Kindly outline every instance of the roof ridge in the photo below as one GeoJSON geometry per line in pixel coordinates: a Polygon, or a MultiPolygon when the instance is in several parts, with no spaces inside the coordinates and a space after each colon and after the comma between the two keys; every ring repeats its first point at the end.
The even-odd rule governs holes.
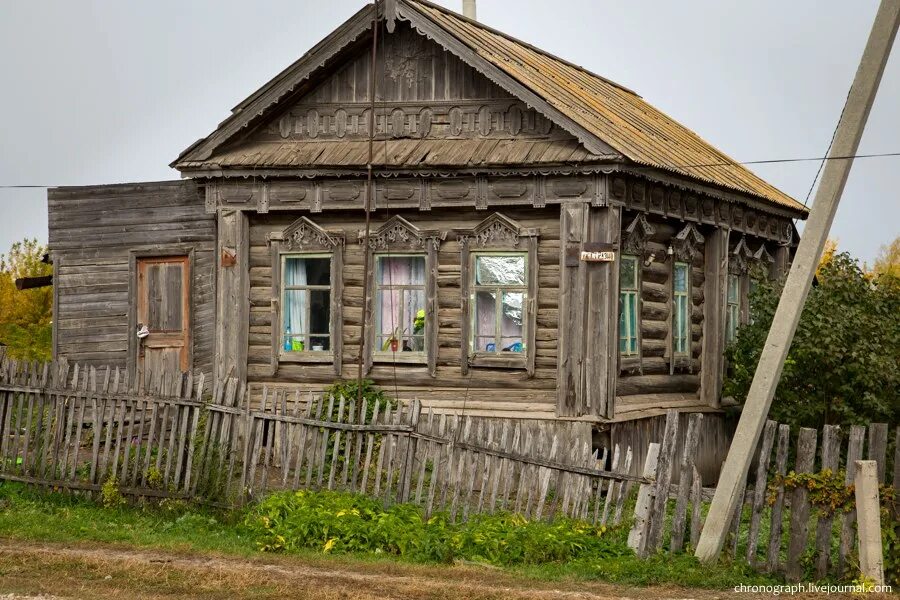
{"type": "Polygon", "coordinates": [[[629,88],[608,78],[594,72],[581,65],[576,64],[530,43],[517,38],[501,30],[494,28],[476,20],[472,19],[443,6],[437,4],[428,0],[398,0],[406,3],[421,4],[448,14],[462,21],[478,27],[494,34],[499,35],[515,43],[523,46],[576,69],[616,87],[637,97],[641,98],[640,94],[629,88]]]}

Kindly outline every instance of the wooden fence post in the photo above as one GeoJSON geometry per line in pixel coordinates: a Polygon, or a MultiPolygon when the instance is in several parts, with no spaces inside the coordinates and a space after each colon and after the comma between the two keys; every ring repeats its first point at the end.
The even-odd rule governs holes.
{"type": "Polygon", "coordinates": [[[677,410],[671,409],[667,411],[666,421],[657,469],[655,493],[647,536],[646,554],[662,548],[667,506],[677,441],[678,422],[679,418],[677,410]]]}
{"type": "MultiPolygon", "coordinates": [[[[634,512],[634,522],[628,537],[628,546],[634,550],[639,556],[643,556],[646,545],[647,530],[654,482],[640,484],[634,512]]],[[[656,474],[660,449],[660,445],[656,443],[651,443],[648,448],[642,475],[646,478],[651,478],[656,474]]]]}
{"type": "Polygon", "coordinates": [[[884,586],[883,558],[881,540],[878,468],[876,461],[868,460],[856,461],[855,494],[857,513],[857,526],[859,538],[859,556],[861,573],[877,585],[884,586]]]}
{"type": "MultiPolygon", "coordinates": [[[[793,491],[791,502],[790,534],[786,570],[786,578],[792,582],[800,581],[801,569],[800,559],[808,543],[810,505],[808,501],[808,491],[805,486],[797,485],[793,491]]],[[[816,430],[808,428],[801,428],[799,434],[795,468],[796,474],[813,473],[817,436],[816,430]]]]}

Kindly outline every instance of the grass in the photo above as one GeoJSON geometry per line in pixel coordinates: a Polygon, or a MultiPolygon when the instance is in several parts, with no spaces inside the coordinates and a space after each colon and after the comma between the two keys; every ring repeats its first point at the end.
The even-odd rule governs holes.
{"type": "MultiPolygon", "coordinates": [[[[91,545],[101,544],[183,554],[197,554],[257,560],[263,557],[252,531],[245,525],[246,511],[229,512],[200,508],[179,502],[122,506],[107,509],[89,498],[68,493],[36,491],[15,483],[0,483],[0,538],[15,542],[91,545]]],[[[579,556],[576,560],[512,565],[490,571],[521,582],[604,582],[632,586],[662,585],[714,589],[731,589],[734,585],[780,583],[778,578],[753,572],[743,561],[724,562],[714,567],[701,566],[690,554],[661,554],[642,561],[627,552],[617,556],[579,556]]],[[[418,567],[405,560],[383,554],[355,553],[336,556],[304,548],[298,548],[277,559],[292,564],[314,564],[333,568],[339,565],[381,569],[418,568],[434,573],[446,571],[447,565],[434,563],[418,567]]],[[[628,532],[623,528],[613,528],[607,533],[613,542],[623,542],[628,532]]]]}

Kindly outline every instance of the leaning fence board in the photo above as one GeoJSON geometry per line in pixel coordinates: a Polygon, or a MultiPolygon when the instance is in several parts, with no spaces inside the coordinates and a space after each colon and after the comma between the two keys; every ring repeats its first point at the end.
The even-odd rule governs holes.
{"type": "MultiPolygon", "coordinates": [[[[649,519],[653,497],[653,489],[658,482],[641,483],[639,489],[634,514],[634,521],[628,537],[628,546],[634,550],[638,555],[643,555],[647,546],[646,542],[649,519]]],[[[650,443],[643,468],[643,476],[649,478],[654,477],[658,471],[658,459],[660,451],[660,445],[656,443],[650,443]]]]}
{"type": "Polygon", "coordinates": [[[654,552],[661,547],[665,522],[668,493],[672,475],[678,428],[678,412],[670,409],[667,413],[662,445],[660,449],[656,480],[655,496],[653,502],[653,509],[650,516],[645,552],[654,552]]]}
{"type": "Polygon", "coordinates": [[[752,565],[757,565],[757,548],[759,543],[758,539],[761,519],[765,500],[769,466],[771,461],[771,456],[778,424],[772,420],[768,420],[765,425],[759,451],[757,457],[757,466],[752,498],[750,524],[747,539],[747,561],[752,565]]]}
{"type": "Polygon", "coordinates": [[[886,483],[886,457],[888,430],[888,423],[873,423],[868,426],[868,443],[867,460],[876,461],[878,484],[886,483]]]}
{"type": "MultiPolygon", "coordinates": [[[[831,547],[833,524],[833,514],[827,513],[820,516],[816,533],[816,576],[821,579],[827,574],[831,559],[831,547]]],[[[840,454],[840,427],[832,425],[824,425],[823,430],[821,449],[821,462],[822,470],[834,473],[838,470],[840,454]]]]}
{"type": "MultiPolygon", "coordinates": [[[[845,467],[845,485],[852,485],[855,479],[856,467],[856,461],[862,459],[865,433],[865,426],[852,425],[850,431],[845,467]]],[[[848,512],[843,514],[842,519],[838,555],[837,571],[842,573],[846,566],[851,551],[855,544],[855,535],[856,513],[855,506],[848,512]]]]}
{"type": "Polygon", "coordinates": [[[694,463],[693,457],[696,453],[699,440],[699,433],[703,417],[700,413],[690,415],[683,448],[680,468],[678,493],[672,525],[672,531],[670,545],[670,552],[680,551],[683,545],[686,522],[686,515],[689,497],[691,479],[694,463]]]}
{"type": "MultiPolygon", "coordinates": [[[[801,577],[801,556],[807,545],[808,541],[810,510],[808,499],[808,490],[803,486],[796,486],[793,491],[791,499],[791,508],[790,531],[785,576],[791,582],[799,581],[801,577]]],[[[801,428],[799,434],[796,459],[795,472],[800,474],[813,472],[817,439],[817,431],[809,428],[801,428]]]]}
{"type": "Polygon", "coordinates": [[[779,479],[775,492],[775,498],[770,513],[770,534],[768,543],[766,569],[770,572],[776,572],[780,567],[780,553],[782,533],[782,517],[785,492],[783,483],[779,480],[786,475],[790,438],[790,426],[781,423],[778,428],[778,439],[776,452],[775,473],[779,479]]]}

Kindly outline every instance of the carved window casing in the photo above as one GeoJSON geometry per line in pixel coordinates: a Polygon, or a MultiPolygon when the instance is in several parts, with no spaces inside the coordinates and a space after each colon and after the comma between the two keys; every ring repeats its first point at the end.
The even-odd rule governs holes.
{"type": "Polygon", "coordinates": [[[342,278],[344,237],[342,233],[325,230],[306,217],[302,217],[282,231],[269,233],[268,239],[271,255],[272,277],[272,374],[277,373],[279,363],[333,363],[336,376],[340,375],[342,363],[342,278]],[[327,320],[328,331],[323,331],[327,320]]]}
{"type": "Polygon", "coordinates": [[[458,237],[461,253],[461,278],[462,324],[461,367],[464,375],[472,367],[524,368],[530,376],[534,374],[537,289],[537,247],[539,234],[537,230],[527,228],[499,213],[494,213],[471,230],[460,233],[458,237]]]}
{"type": "MultiPolygon", "coordinates": [[[[366,311],[367,324],[365,358],[367,372],[375,362],[425,364],[431,375],[435,376],[438,347],[437,300],[437,251],[446,234],[436,231],[420,229],[400,216],[394,216],[369,236],[368,249],[370,255],[368,276],[370,293],[367,298],[366,311]]],[[[365,244],[365,232],[359,232],[359,243],[365,244]]]]}
{"type": "MultiPolygon", "coordinates": [[[[773,256],[768,252],[764,241],[760,241],[760,245],[756,252],[752,250],[746,236],[742,236],[729,255],[729,282],[736,281],[738,292],[736,302],[738,315],[737,324],[742,325],[749,323],[751,319],[750,294],[757,280],[762,277],[770,277],[775,260],[773,256]]],[[[726,322],[726,340],[731,341],[737,333],[732,330],[732,324],[726,322]]]]}
{"type": "Polygon", "coordinates": [[[630,254],[622,254],[620,259],[619,272],[619,353],[621,366],[626,366],[627,361],[640,360],[641,346],[641,308],[640,304],[641,296],[641,270],[642,262],[638,255],[630,254]]]}

